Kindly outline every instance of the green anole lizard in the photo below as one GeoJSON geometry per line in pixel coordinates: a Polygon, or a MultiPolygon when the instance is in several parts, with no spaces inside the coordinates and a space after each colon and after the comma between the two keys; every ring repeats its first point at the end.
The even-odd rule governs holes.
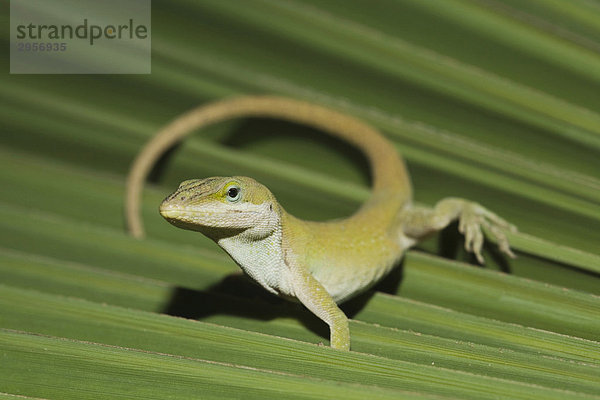
{"type": "Polygon", "coordinates": [[[432,208],[418,207],[412,204],[412,187],[405,165],[392,145],[375,129],[352,117],[309,103],[275,96],[257,96],[230,99],[201,106],[177,118],[158,133],[142,150],[135,161],[128,178],[126,202],[126,217],[129,230],[136,238],[144,235],[139,213],[139,203],[143,184],[152,166],[165,151],[198,128],[221,121],[241,117],[271,117],[308,125],[349,142],[363,152],[370,162],[372,178],[372,194],[356,213],[348,218],[326,222],[303,221],[287,213],[267,188],[251,178],[238,176],[187,180],[160,204],[160,214],[169,222],[177,227],[200,232],[213,240],[231,256],[244,272],[270,292],[288,298],[295,298],[330,326],[330,346],[347,351],[350,347],[348,319],[337,305],[375,284],[402,258],[404,251],[425,237],[445,227],[458,218],[460,232],[465,233],[465,250],[472,251],[482,264],[483,226],[495,238],[501,251],[514,258],[504,232],[517,229],[477,203],[457,198],[447,198],[440,201],[432,208]]]}

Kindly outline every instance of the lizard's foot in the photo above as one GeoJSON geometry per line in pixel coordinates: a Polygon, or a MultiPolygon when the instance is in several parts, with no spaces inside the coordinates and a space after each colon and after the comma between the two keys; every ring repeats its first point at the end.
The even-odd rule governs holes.
{"type": "Polygon", "coordinates": [[[516,232],[517,228],[495,214],[476,203],[465,204],[459,217],[459,231],[465,235],[465,249],[470,252],[474,253],[479,263],[483,265],[484,261],[481,251],[484,239],[482,227],[490,233],[496,239],[500,251],[515,259],[515,254],[511,251],[505,232],[516,232]]]}

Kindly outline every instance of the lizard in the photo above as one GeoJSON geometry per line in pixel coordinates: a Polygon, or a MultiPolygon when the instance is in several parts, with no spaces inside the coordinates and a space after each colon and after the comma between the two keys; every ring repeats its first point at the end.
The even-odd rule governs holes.
{"type": "Polygon", "coordinates": [[[506,231],[517,231],[514,226],[477,203],[454,197],[442,199],[432,207],[413,205],[411,181],[405,163],[393,145],[376,129],[354,117],[311,103],[279,96],[258,95],[226,99],[203,105],[181,115],[156,134],[139,153],[129,173],[126,192],[126,219],[129,231],[134,237],[144,237],[144,231],[140,215],[140,198],[144,182],[152,166],[164,152],[199,128],[234,118],[258,117],[275,118],[306,125],[346,141],[363,152],[370,164],[372,185],[370,196],[354,214],[346,218],[323,222],[301,220],[286,212],[269,189],[250,177],[236,176],[186,180],[160,204],[159,213],[170,223],[177,227],[202,233],[223,248],[246,274],[271,293],[300,302],[329,326],[331,347],[348,351],[350,347],[349,319],[337,305],[368,289],[388,273],[402,258],[405,251],[420,241],[458,219],[460,232],[464,234],[466,251],[473,252],[480,264],[484,262],[481,252],[484,239],[483,228],[495,238],[501,252],[514,258],[506,235],[506,231]]]}

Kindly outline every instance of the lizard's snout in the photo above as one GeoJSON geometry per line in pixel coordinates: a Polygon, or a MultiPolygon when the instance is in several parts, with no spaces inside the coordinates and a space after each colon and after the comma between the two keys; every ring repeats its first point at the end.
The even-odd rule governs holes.
{"type": "Polygon", "coordinates": [[[171,199],[167,198],[161,203],[159,207],[159,211],[162,217],[166,219],[175,219],[180,215],[183,210],[183,207],[174,203],[171,199]]]}

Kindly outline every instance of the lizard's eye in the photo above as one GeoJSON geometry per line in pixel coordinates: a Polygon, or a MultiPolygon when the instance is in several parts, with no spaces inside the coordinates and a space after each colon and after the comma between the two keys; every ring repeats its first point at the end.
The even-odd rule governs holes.
{"type": "Polygon", "coordinates": [[[227,193],[227,200],[230,202],[237,202],[241,197],[241,189],[237,186],[232,186],[228,188],[227,193]]]}

